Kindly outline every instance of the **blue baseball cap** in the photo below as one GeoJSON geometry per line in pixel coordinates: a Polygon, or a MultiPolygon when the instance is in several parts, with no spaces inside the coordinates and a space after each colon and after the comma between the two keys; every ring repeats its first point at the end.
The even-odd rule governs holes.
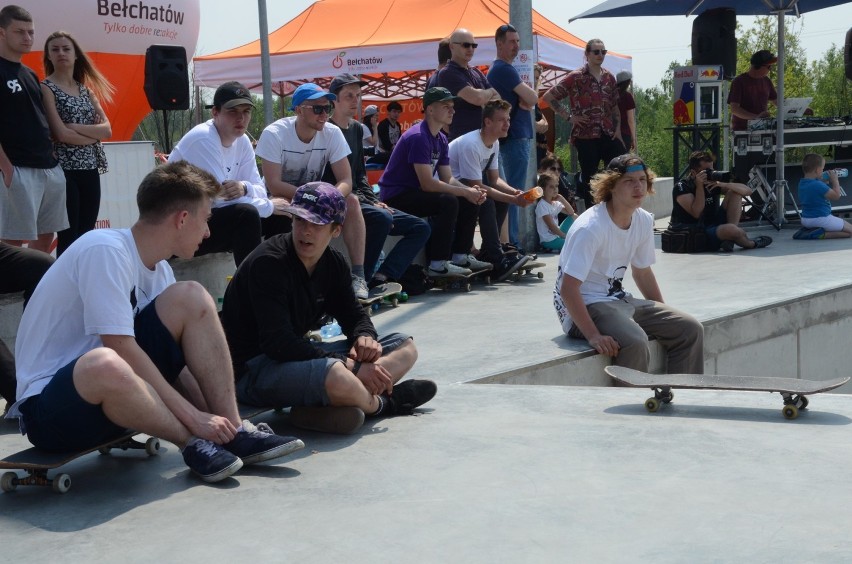
{"type": "Polygon", "coordinates": [[[333,94],[324,90],[314,83],[306,83],[299,86],[293,93],[291,101],[291,110],[293,110],[307,100],[312,100],[325,97],[332,101],[336,100],[338,98],[333,94]]]}

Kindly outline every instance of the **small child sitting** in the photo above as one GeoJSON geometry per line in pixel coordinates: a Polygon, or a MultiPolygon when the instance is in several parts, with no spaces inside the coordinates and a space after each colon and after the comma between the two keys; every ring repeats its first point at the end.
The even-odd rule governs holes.
{"type": "Polygon", "coordinates": [[[823,172],[825,165],[825,160],[821,155],[810,153],[805,156],[802,163],[804,178],[799,182],[798,193],[802,217],[801,222],[803,227],[793,235],[793,239],[816,239],[847,238],[852,236],[852,224],[838,217],[831,215],[831,200],[838,200],[841,196],[841,190],[836,171],[828,170],[828,181],[822,179],[823,172]]]}
{"type": "Polygon", "coordinates": [[[539,175],[537,185],[542,188],[543,194],[536,206],[536,224],[541,246],[546,250],[555,251],[560,251],[565,241],[566,234],[577,215],[572,207],[568,202],[558,191],[558,176],[548,172],[544,172],[539,175]],[[561,224],[557,224],[557,218],[560,212],[567,213],[566,217],[561,224]]]}

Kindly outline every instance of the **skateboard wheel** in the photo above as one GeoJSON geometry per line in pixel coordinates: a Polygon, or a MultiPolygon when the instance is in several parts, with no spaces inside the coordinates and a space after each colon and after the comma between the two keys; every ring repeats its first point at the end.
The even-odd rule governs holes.
{"type": "Polygon", "coordinates": [[[52,484],[52,488],[54,492],[63,494],[69,491],[71,486],[71,477],[67,474],[59,474],[53,479],[52,484]]]}
{"type": "Polygon", "coordinates": [[[650,412],[657,412],[660,406],[660,401],[656,398],[648,398],[645,402],[645,408],[650,412]]]}
{"type": "Polygon", "coordinates": [[[470,292],[471,290],[471,285],[472,284],[468,283],[464,285],[464,291],[466,292],[470,292]]]}
{"type": "Polygon", "coordinates": [[[543,279],[544,277],[544,273],[542,272],[538,272],[536,276],[537,276],[538,279],[543,279]]]}
{"type": "Polygon", "coordinates": [[[798,409],[803,410],[801,409],[806,409],[809,403],[809,401],[806,396],[798,396],[797,399],[796,404],[798,408],[798,409]]]}
{"type": "Polygon", "coordinates": [[[786,419],[791,420],[798,418],[799,410],[795,405],[789,404],[785,405],[781,412],[786,419]]]}
{"type": "Polygon", "coordinates": [[[146,440],[145,445],[145,452],[150,456],[154,456],[159,454],[160,446],[160,440],[154,437],[151,437],[146,440]]]}
{"type": "Polygon", "coordinates": [[[409,296],[406,291],[405,293],[404,291],[399,294],[399,301],[404,303],[408,301],[409,297],[409,296]]]}
{"type": "Polygon", "coordinates": [[[310,341],[315,342],[322,342],[322,338],[320,334],[318,333],[313,332],[309,334],[309,337],[310,341]]]}
{"type": "Polygon", "coordinates": [[[109,455],[111,452],[112,447],[110,446],[103,446],[98,449],[98,452],[103,455],[109,455]]]}
{"type": "Polygon", "coordinates": [[[371,306],[371,310],[374,312],[378,311],[380,306],[379,305],[378,303],[373,303],[371,306]]]}
{"type": "Polygon", "coordinates": [[[668,392],[663,394],[661,398],[662,402],[667,404],[673,401],[674,395],[672,391],[668,391],[668,392]]]}
{"type": "Polygon", "coordinates": [[[17,486],[18,477],[16,473],[12,472],[5,472],[0,479],[0,489],[5,492],[11,492],[16,490],[17,486]]]}

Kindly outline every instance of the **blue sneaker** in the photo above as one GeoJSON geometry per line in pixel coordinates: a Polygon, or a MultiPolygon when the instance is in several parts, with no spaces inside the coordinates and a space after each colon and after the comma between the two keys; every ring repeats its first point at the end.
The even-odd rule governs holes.
{"type": "Polygon", "coordinates": [[[808,228],[802,227],[794,233],[793,238],[798,240],[819,239],[823,239],[825,236],[825,230],[822,228],[808,228]]]}
{"type": "Polygon", "coordinates": [[[284,456],[301,449],[306,445],[299,439],[294,437],[276,435],[267,424],[261,423],[256,426],[245,419],[242,424],[243,430],[239,431],[233,440],[222,447],[242,460],[244,464],[254,464],[284,456]]]}
{"type": "Polygon", "coordinates": [[[238,471],[243,465],[243,461],[239,458],[219,445],[207,440],[194,437],[187,443],[182,453],[184,460],[188,467],[204,481],[210,483],[221,481],[238,471]]]}

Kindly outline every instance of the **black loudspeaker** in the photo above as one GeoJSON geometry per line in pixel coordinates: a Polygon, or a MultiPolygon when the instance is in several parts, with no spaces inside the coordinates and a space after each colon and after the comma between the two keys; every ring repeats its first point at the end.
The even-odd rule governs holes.
{"type": "Polygon", "coordinates": [[[724,8],[706,10],[694,20],[692,34],[692,64],[697,65],[723,65],[724,78],[729,79],[735,77],[737,60],[736,15],[734,9],[724,8]]]}
{"type": "Polygon", "coordinates": [[[848,80],[852,80],[852,28],[850,28],[847,33],[846,36],[844,53],[845,69],[845,75],[848,80]]]}
{"type": "Polygon", "coordinates": [[[145,65],[145,75],[144,90],[150,106],[155,110],[184,110],[189,109],[189,85],[188,68],[185,48],[181,46],[163,45],[152,45],[146,50],[145,65]]]}

